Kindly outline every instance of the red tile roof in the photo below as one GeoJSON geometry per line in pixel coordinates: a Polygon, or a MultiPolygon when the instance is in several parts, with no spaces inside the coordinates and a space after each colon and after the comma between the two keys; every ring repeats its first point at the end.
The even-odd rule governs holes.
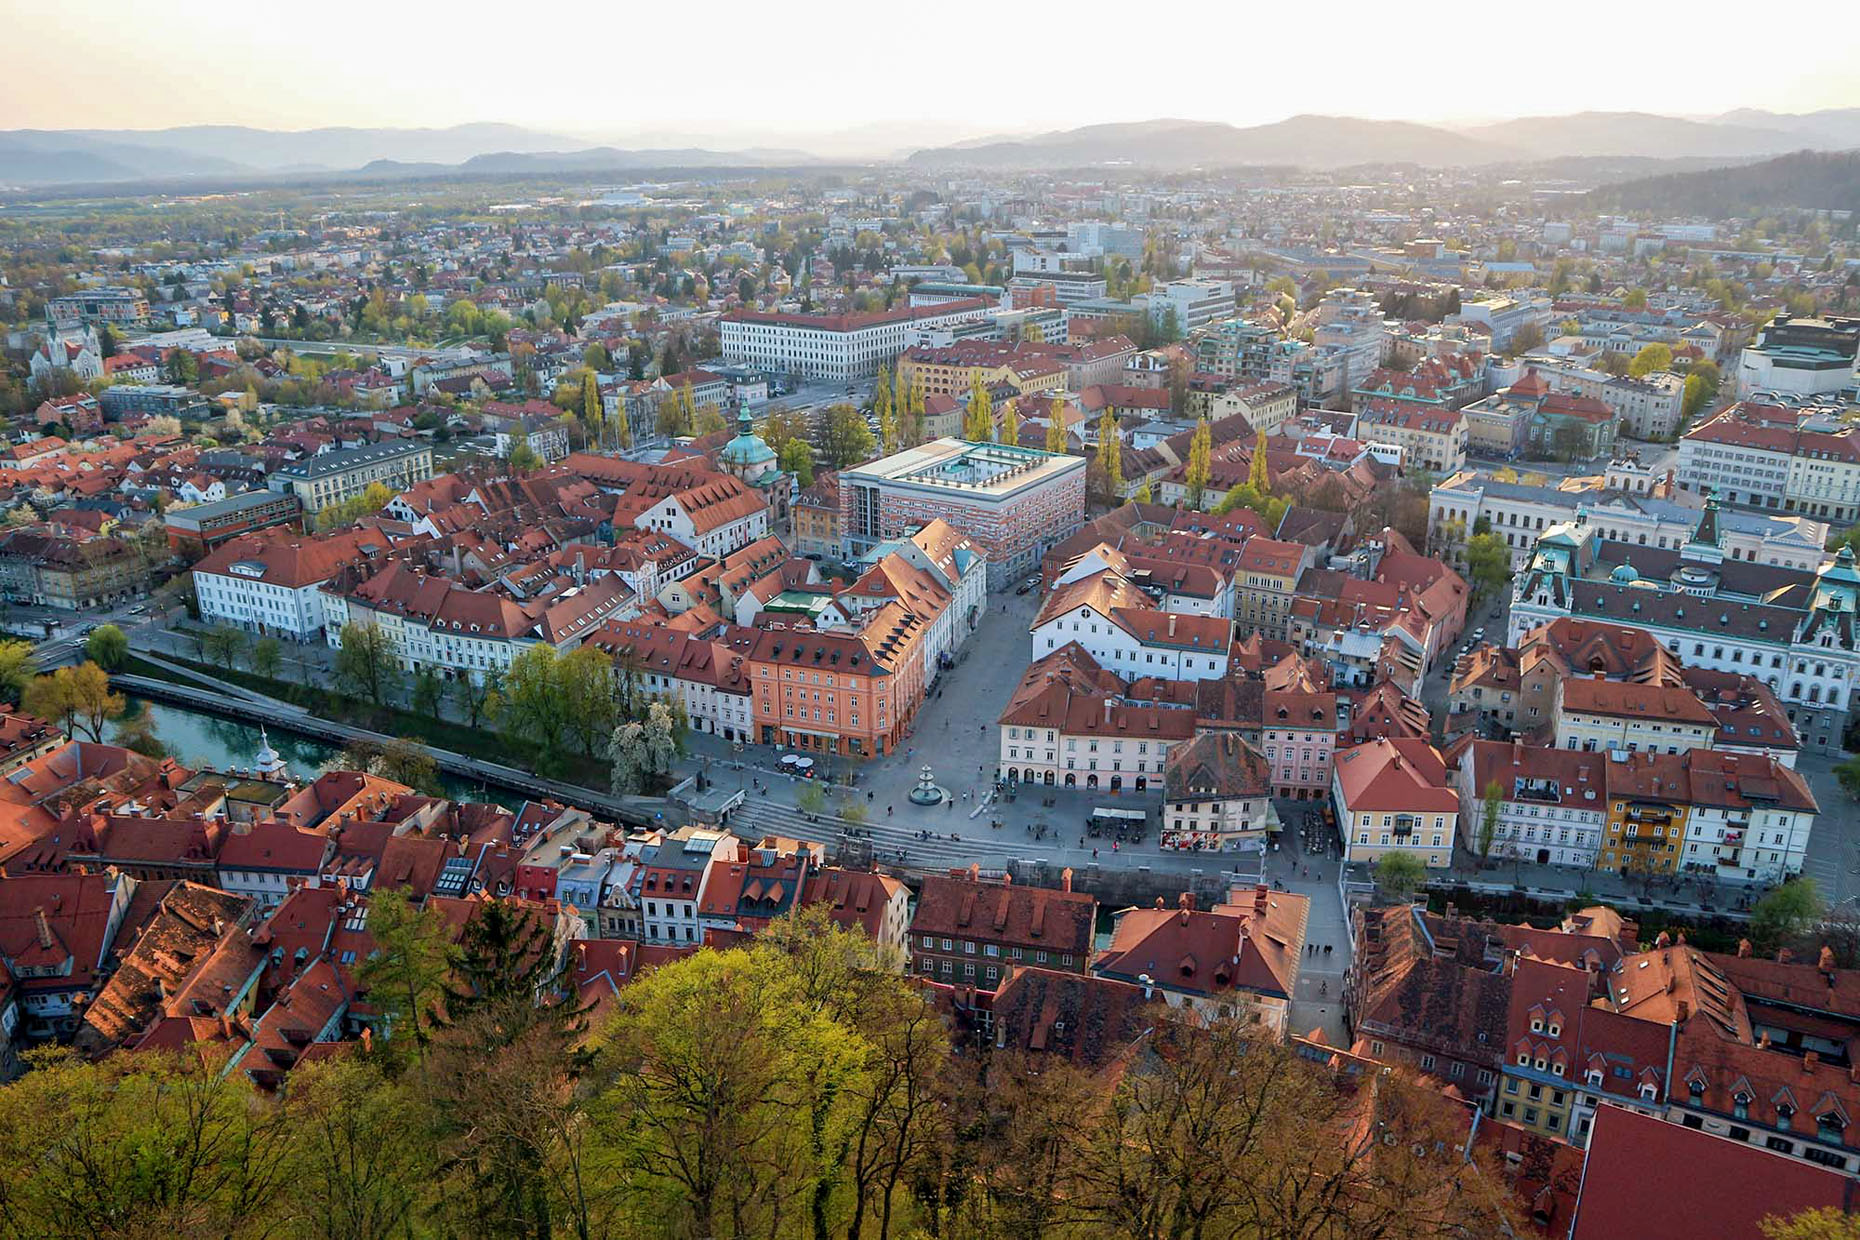
{"type": "Polygon", "coordinates": [[[1410,811],[1458,813],[1458,794],[1449,786],[1445,766],[1437,750],[1422,740],[1377,738],[1368,743],[1341,751],[1336,758],[1335,777],[1341,786],[1346,804],[1350,811],[1410,811]]]}
{"type": "Polygon", "coordinates": [[[1837,1172],[1797,1161],[1764,1149],[1616,1107],[1597,1109],[1570,1240],[1750,1240],[1759,1235],[1762,1219],[1826,1207],[1847,1213],[1856,1207],[1856,1183],[1837,1172]]]}
{"type": "Polygon", "coordinates": [[[1036,950],[1071,954],[1082,959],[1091,952],[1097,900],[1087,893],[935,875],[926,878],[913,916],[911,933],[953,936],[1036,950]]]}

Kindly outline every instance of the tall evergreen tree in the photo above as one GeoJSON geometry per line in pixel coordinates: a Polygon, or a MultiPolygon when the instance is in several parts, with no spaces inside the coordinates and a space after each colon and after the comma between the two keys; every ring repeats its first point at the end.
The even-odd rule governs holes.
{"type": "Polygon", "coordinates": [[[899,430],[900,414],[906,411],[901,407],[908,404],[907,400],[894,403],[892,382],[888,370],[881,366],[878,375],[874,398],[874,409],[883,451],[888,453],[897,451],[899,447],[899,430]]]}
{"type": "Polygon", "coordinates": [[[1061,454],[1067,452],[1068,440],[1064,419],[1065,401],[1062,395],[1055,395],[1050,409],[1045,439],[1045,450],[1050,453],[1061,454]]]}
{"type": "Polygon", "coordinates": [[[611,426],[614,443],[622,450],[631,448],[633,440],[625,401],[623,396],[618,402],[611,426]]]}
{"type": "Polygon", "coordinates": [[[986,442],[994,439],[994,426],[991,401],[979,371],[973,373],[963,428],[963,437],[972,442],[986,442]]]}
{"type": "Polygon", "coordinates": [[[1264,429],[1260,429],[1257,434],[1255,446],[1250,463],[1249,484],[1262,496],[1268,495],[1270,489],[1267,465],[1267,437],[1264,429]]]}
{"type": "Polygon", "coordinates": [[[454,977],[445,989],[443,1027],[455,1028],[469,1024],[477,1035],[492,1040],[490,1045],[511,1046],[533,1028],[547,1027],[572,1042],[585,1032],[587,1010],[565,986],[566,971],[540,906],[532,908],[507,900],[488,900],[468,924],[459,949],[454,977]]]}
{"type": "Polygon", "coordinates": [[[591,435],[598,436],[604,417],[603,404],[595,374],[591,371],[584,375],[582,387],[582,418],[585,430],[591,435]]]}
{"type": "Polygon", "coordinates": [[[913,446],[923,441],[926,433],[926,403],[921,374],[916,374],[913,378],[910,394],[908,431],[906,436],[908,444],[913,446]]]}
{"type": "Polygon", "coordinates": [[[1199,511],[1202,507],[1211,470],[1211,426],[1204,416],[1199,422],[1192,438],[1186,476],[1187,504],[1190,509],[1199,511]]]}
{"type": "Polygon", "coordinates": [[[1098,442],[1096,454],[1096,463],[1102,476],[1106,494],[1106,502],[1116,504],[1123,484],[1121,464],[1121,441],[1119,437],[1117,423],[1111,409],[1107,407],[1101,418],[1098,428],[1098,442]]]}
{"type": "Polygon", "coordinates": [[[882,366],[878,370],[873,399],[873,409],[876,419],[882,424],[893,412],[893,388],[889,368],[882,366]]]}

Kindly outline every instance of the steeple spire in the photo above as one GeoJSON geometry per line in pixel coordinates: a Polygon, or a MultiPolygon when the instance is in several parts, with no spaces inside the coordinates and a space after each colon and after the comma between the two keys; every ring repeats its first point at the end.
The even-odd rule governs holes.
{"type": "Polygon", "coordinates": [[[1708,495],[1703,512],[1692,536],[1691,542],[1715,547],[1721,545],[1721,537],[1718,501],[1714,495],[1708,495]]]}

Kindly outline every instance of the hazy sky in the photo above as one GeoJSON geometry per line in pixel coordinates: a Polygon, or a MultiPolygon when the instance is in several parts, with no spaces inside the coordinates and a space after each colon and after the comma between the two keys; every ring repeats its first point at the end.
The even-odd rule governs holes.
{"type": "Polygon", "coordinates": [[[336,0],[201,2],[0,0],[7,70],[0,74],[0,128],[155,128],[180,124],[435,126],[498,120],[579,135],[822,132],[895,121],[947,123],[979,133],[1169,116],[1257,124],[1301,112],[1416,119],[1468,119],[1600,109],[1708,115],[1744,105],[1791,112],[1860,104],[1860,24],[1850,0],[1807,0],[1776,11],[1777,28],[1763,32],[1763,9],[1721,0],[1681,7],[1638,0],[1530,5],[1416,6],[1348,0],[1298,5],[1216,2],[1029,5],[996,0],[911,4],[843,0],[677,3],[566,0],[537,4],[336,0]]]}

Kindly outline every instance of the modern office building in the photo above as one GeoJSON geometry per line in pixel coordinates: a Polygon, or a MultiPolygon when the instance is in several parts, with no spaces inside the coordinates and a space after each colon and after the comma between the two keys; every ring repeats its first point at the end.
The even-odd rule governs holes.
{"type": "Polygon", "coordinates": [[[1737,374],[1741,392],[1769,392],[1799,396],[1832,395],[1855,389],[1860,383],[1856,370],[1860,346],[1860,318],[1835,317],[1794,319],[1782,314],[1766,326],[1754,342],[1743,349],[1737,374]]]}
{"type": "Polygon", "coordinates": [[[291,524],[301,519],[303,508],[295,493],[282,493],[266,489],[237,494],[221,500],[168,511],[163,518],[171,548],[185,555],[202,556],[233,537],[268,527],[291,524]]]}
{"type": "Polygon", "coordinates": [[[1084,520],[1087,463],[1083,457],[1055,455],[1031,448],[944,438],[841,472],[841,529],[848,555],[859,555],[941,518],[974,540],[987,558],[989,588],[998,589],[1033,571],[1048,548],[1077,530],[1084,520]]]}
{"type": "Polygon", "coordinates": [[[720,321],[721,352],[724,362],[757,365],[778,374],[801,374],[811,378],[842,381],[871,377],[909,347],[913,328],[952,323],[995,307],[996,303],[987,297],[972,297],[930,305],[867,313],[799,314],[745,310],[732,311],[720,321]]]}

